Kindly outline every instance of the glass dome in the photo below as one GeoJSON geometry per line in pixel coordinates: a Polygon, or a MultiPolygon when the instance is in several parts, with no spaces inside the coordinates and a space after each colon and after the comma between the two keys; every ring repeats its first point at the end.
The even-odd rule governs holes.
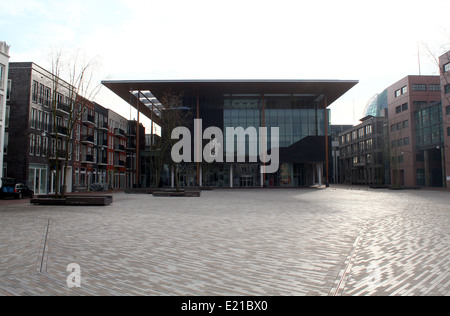
{"type": "Polygon", "coordinates": [[[383,93],[377,94],[370,100],[366,106],[365,112],[365,116],[371,116],[378,117],[382,116],[382,110],[388,108],[387,91],[387,89],[382,92],[383,93]]]}

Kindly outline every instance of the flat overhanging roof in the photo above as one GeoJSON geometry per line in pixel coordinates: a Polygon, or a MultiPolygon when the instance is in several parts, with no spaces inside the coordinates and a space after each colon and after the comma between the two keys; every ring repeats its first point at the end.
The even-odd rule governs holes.
{"type": "Polygon", "coordinates": [[[271,94],[300,95],[315,96],[319,101],[319,106],[324,107],[330,105],[357,84],[358,80],[148,80],[150,81],[138,80],[136,81],[130,80],[128,81],[103,81],[102,84],[131,105],[136,108],[144,115],[151,119],[153,119],[155,123],[160,124],[158,112],[161,105],[158,100],[166,89],[169,89],[175,93],[182,93],[185,95],[214,96],[228,94],[271,94]]]}

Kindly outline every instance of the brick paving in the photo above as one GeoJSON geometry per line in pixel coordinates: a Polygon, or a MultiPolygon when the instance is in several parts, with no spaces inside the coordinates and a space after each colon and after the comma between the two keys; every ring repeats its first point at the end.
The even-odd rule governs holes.
{"type": "Polygon", "coordinates": [[[333,186],[328,189],[274,189],[224,190],[204,191],[201,198],[167,198],[142,195],[114,194],[114,204],[104,207],[59,207],[35,206],[23,201],[0,201],[0,295],[251,295],[433,295],[450,296],[450,232],[449,228],[450,208],[450,192],[372,190],[356,187],[333,186]],[[67,265],[75,263],[81,267],[81,288],[68,288],[66,281],[68,276],[67,265]]]}

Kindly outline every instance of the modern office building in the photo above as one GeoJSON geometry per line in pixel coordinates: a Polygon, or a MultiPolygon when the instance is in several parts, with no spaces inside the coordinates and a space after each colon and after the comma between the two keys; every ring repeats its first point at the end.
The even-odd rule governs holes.
{"type": "MultiPolygon", "coordinates": [[[[188,126],[192,135],[203,134],[208,127],[219,127],[223,132],[223,159],[206,164],[194,156],[200,157],[202,148],[194,145],[192,149],[193,159],[178,166],[179,170],[179,181],[182,186],[254,187],[265,186],[308,186],[316,184],[325,184],[330,181],[331,151],[331,142],[328,136],[329,128],[329,106],[354,86],[358,81],[343,81],[265,80],[179,80],[175,81],[105,81],[103,84],[160,126],[165,113],[165,104],[160,102],[168,89],[177,95],[182,95],[182,109],[190,111],[192,119],[202,119],[201,130],[194,128],[194,124],[188,126]],[[227,127],[235,128],[240,127],[244,129],[264,127],[268,128],[267,140],[271,139],[272,127],[279,127],[279,165],[277,171],[272,173],[264,173],[269,163],[264,164],[261,160],[254,161],[247,153],[244,162],[228,157],[233,148],[227,148],[227,137],[225,132],[227,127]]],[[[246,138],[242,143],[247,152],[255,139],[259,145],[260,133],[253,138],[246,138]]],[[[164,173],[164,182],[173,184],[173,170],[170,176],[164,173]]],[[[162,139],[171,133],[162,126],[162,139]]],[[[262,150],[263,154],[269,156],[269,151],[262,150]]]]}
{"type": "Polygon", "coordinates": [[[442,147],[443,159],[445,161],[444,166],[444,171],[443,173],[445,178],[446,188],[450,190],[450,51],[447,52],[439,57],[440,78],[441,92],[442,111],[443,122],[444,146],[442,147]]]}
{"type": "Polygon", "coordinates": [[[389,115],[391,175],[391,182],[393,186],[420,187],[440,187],[444,186],[443,171],[443,155],[444,135],[442,113],[440,76],[407,76],[387,88],[388,93],[389,115]]]}
{"type": "Polygon", "coordinates": [[[5,130],[6,126],[9,122],[9,106],[7,107],[6,103],[10,96],[9,94],[10,90],[10,81],[8,80],[9,58],[9,46],[4,42],[0,41],[0,168],[0,180],[6,174],[4,165],[3,160],[4,153],[8,146],[8,134],[5,134],[5,130]]]}
{"type": "Polygon", "coordinates": [[[339,139],[340,155],[339,164],[341,170],[339,180],[340,183],[376,186],[390,184],[389,163],[389,132],[387,127],[388,115],[388,106],[387,89],[381,93],[377,94],[369,100],[365,108],[365,117],[361,119],[361,123],[339,134],[339,139]]]}
{"type": "Polygon", "coordinates": [[[340,134],[340,164],[341,168],[340,179],[340,183],[363,185],[377,186],[389,184],[389,159],[387,156],[386,145],[389,140],[388,136],[387,123],[388,119],[385,112],[384,116],[375,117],[370,115],[360,120],[361,124],[353,127],[340,134]]]}
{"type": "Polygon", "coordinates": [[[340,148],[340,134],[354,127],[352,125],[330,125],[330,133],[332,152],[332,166],[330,179],[331,183],[340,183],[341,175],[344,171],[340,162],[341,151],[340,148]]]}

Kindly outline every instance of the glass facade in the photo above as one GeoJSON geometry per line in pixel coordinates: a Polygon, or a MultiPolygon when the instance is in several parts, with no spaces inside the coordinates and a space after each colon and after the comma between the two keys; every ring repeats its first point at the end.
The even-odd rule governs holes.
{"type": "Polygon", "coordinates": [[[288,147],[308,136],[325,136],[325,111],[314,106],[314,101],[310,98],[304,98],[292,96],[270,96],[254,95],[252,96],[232,96],[224,97],[223,116],[224,133],[227,127],[242,127],[246,129],[249,127],[267,127],[268,139],[271,139],[271,127],[278,127],[280,136],[279,143],[280,147],[288,147]]]}
{"type": "Polygon", "coordinates": [[[371,99],[368,104],[365,110],[365,116],[371,116],[378,117],[382,116],[382,110],[384,110],[388,108],[387,89],[382,92],[382,93],[378,94],[371,99]]]}
{"type": "Polygon", "coordinates": [[[417,146],[420,147],[433,146],[441,144],[444,142],[444,134],[442,116],[442,107],[441,102],[437,102],[428,107],[415,112],[417,146]]]}
{"type": "MultiPolygon", "coordinates": [[[[202,97],[198,98],[199,113],[204,129],[211,126],[216,126],[222,128],[224,139],[224,155],[227,151],[227,140],[226,129],[240,127],[244,129],[255,128],[256,132],[257,149],[259,154],[259,127],[267,127],[267,146],[270,148],[271,128],[275,127],[279,128],[279,148],[287,148],[311,136],[324,138],[325,134],[325,115],[330,115],[330,111],[319,108],[315,101],[316,96],[252,94],[224,94],[214,96],[202,97]]],[[[307,163],[301,158],[294,162],[281,162],[277,173],[261,176],[259,163],[253,163],[249,161],[242,163],[224,163],[202,164],[202,185],[214,187],[231,187],[288,186],[304,186],[313,184],[319,181],[319,176],[317,167],[325,158],[320,153],[320,160],[310,157],[307,163]]],[[[194,167],[181,167],[180,186],[189,186],[196,185],[196,172],[194,167]]],[[[183,105],[191,110],[196,118],[197,98],[192,96],[184,96],[183,105]]],[[[247,135],[245,140],[234,139],[235,153],[239,145],[244,145],[248,156],[250,139],[247,135]]],[[[319,140],[320,145],[324,145],[323,141],[319,140]]]]}

